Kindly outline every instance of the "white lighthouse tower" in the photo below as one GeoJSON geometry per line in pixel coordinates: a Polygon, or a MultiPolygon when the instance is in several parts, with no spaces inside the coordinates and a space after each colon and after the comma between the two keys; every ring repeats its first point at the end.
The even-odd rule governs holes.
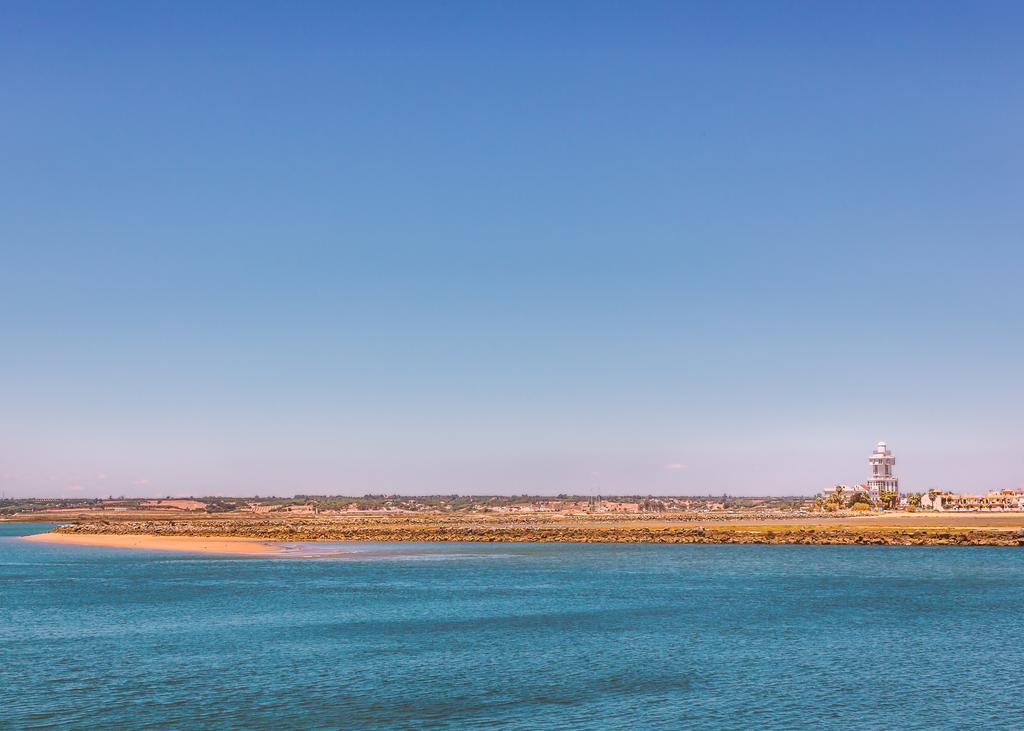
{"type": "Polygon", "coordinates": [[[868,491],[873,501],[879,501],[883,493],[888,492],[894,493],[899,496],[898,478],[894,477],[893,470],[895,458],[885,442],[879,442],[869,458],[871,469],[871,476],[867,482],[868,491]]]}

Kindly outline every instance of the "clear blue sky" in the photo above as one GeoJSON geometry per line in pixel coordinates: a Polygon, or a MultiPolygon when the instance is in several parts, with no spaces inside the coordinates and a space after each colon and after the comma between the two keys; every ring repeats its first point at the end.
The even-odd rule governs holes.
{"type": "Polygon", "coordinates": [[[0,5],[0,349],[0,489],[8,495],[403,493],[805,493],[866,478],[868,453],[880,438],[892,444],[904,489],[985,489],[1024,484],[1024,8],[1017,2],[142,3],[6,2],[0,5]]]}

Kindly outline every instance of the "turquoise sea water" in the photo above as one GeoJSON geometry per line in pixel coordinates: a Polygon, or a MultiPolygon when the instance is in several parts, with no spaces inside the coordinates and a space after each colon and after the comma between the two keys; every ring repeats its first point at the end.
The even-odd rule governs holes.
{"type": "Polygon", "coordinates": [[[243,728],[247,729],[472,728],[573,729],[1024,728],[1024,552],[1014,549],[775,546],[680,546],[523,544],[338,544],[340,556],[310,559],[222,557],[38,544],[13,537],[47,527],[0,524],[0,728],[243,728]]]}

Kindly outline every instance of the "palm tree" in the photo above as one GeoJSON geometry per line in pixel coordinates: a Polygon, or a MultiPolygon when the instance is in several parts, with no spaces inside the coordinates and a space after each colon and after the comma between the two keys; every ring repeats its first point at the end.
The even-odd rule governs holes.
{"type": "Polygon", "coordinates": [[[844,504],[842,497],[845,491],[845,487],[842,485],[836,485],[834,492],[837,504],[837,508],[842,508],[844,504]]]}

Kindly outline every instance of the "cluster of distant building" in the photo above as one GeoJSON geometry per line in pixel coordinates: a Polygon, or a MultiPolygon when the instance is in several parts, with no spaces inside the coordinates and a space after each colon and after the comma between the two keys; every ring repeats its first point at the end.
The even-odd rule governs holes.
{"type": "MultiPolygon", "coordinates": [[[[495,504],[501,497],[490,497],[471,502],[463,508],[469,512],[483,512],[505,514],[555,513],[560,514],[595,513],[615,513],[632,514],[683,510],[689,512],[707,512],[725,509],[725,503],[712,499],[683,499],[666,497],[631,500],[604,499],[596,497],[577,499],[541,499],[521,500],[504,504],[495,504]]],[[[414,497],[403,497],[368,505],[356,501],[330,508],[321,508],[316,503],[300,504],[273,504],[250,501],[246,505],[246,510],[256,513],[321,514],[325,515],[367,512],[402,513],[443,510],[449,507],[445,504],[429,504],[421,502],[414,497]]]]}
{"type": "Polygon", "coordinates": [[[989,492],[983,495],[979,494],[957,494],[947,491],[933,489],[921,496],[920,503],[921,508],[942,511],[1019,511],[1024,510],[1024,489],[1016,488],[989,492]]]}
{"type": "Polygon", "coordinates": [[[859,502],[872,507],[918,507],[925,510],[948,511],[1024,511],[1024,488],[1006,489],[980,494],[957,494],[946,490],[931,489],[921,495],[905,494],[900,492],[898,479],[894,473],[895,458],[886,442],[879,442],[869,457],[870,477],[866,482],[851,486],[840,484],[824,489],[821,496],[826,504],[852,504],[859,502]]]}

